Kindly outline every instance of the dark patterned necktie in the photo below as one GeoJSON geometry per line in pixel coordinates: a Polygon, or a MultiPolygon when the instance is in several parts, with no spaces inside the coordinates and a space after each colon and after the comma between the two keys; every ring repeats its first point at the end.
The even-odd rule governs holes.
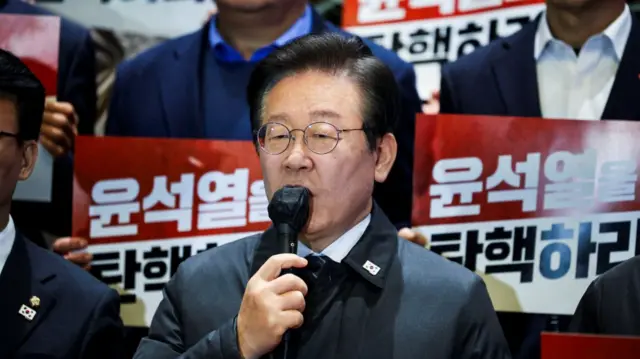
{"type": "Polygon", "coordinates": [[[336,262],[324,255],[310,255],[305,257],[308,261],[308,265],[297,274],[304,280],[308,287],[308,292],[305,298],[306,304],[306,308],[304,312],[305,322],[311,324],[320,318],[336,296],[338,294],[341,284],[346,277],[347,271],[344,265],[336,262]]]}

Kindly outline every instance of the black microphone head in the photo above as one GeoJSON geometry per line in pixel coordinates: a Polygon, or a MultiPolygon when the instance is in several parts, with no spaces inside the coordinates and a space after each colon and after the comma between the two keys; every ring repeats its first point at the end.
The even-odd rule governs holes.
{"type": "Polygon", "coordinates": [[[274,225],[287,224],[296,232],[300,232],[307,222],[309,215],[309,200],[310,192],[306,187],[298,186],[285,186],[275,192],[268,206],[268,214],[274,225]]]}

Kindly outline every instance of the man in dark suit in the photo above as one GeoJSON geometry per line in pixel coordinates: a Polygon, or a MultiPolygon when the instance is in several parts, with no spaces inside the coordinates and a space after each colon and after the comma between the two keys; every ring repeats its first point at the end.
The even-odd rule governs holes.
{"type": "MultiPolygon", "coordinates": [[[[514,35],[494,42],[443,67],[440,94],[440,113],[534,117],[592,120],[640,120],[640,105],[635,94],[640,93],[640,24],[632,15],[624,0],[546,0],[547,8],[545,12],[514,35]]],[[[553,317],[515,313],[499,313],[501,323],[513,349],[519,358],[539,358],[539,333],[543,330],[564,330],[571,316],[553,317]]]]}
{"type": "Polygon", "coordinates": [[[426,353],[433,358],[490,359],[510,358],[508,350],[485,286],[480,277],[466,269],[398,236],[398,231],[372,198],[374,183],[384,181],[393,166],[398,146],[392,130],[400,112],[398,86],[390,69],[358,38],[326,32],[301,37],[274,51],[258,64],[251,76],[247,92],[252,127],[255,133],[268,199],[273,200],[274,191],[287,185],[305,186],[310,192],[310,215],[300,234],[297,254],[283,254],[274,228],[194,256],[183,263],[165,289],[164,297],[152,321],[149,336],[142,341],[135,358],[258,358],[278,349],[284,332],[291,329],[288,350],[297,358],[372,358],[399,359],[424,358],[426,353]],[[295,268],[295,274],[279,275],[285,268],[295,268]]]}
{"type": "Polygon", "coordinates": [[[119,317],[119,299],[117,293],[95,279],[90,274],[53,253],[39,247],[24,238],[14,224],[10,212],[12,194],[18,180],[26,180],[30,175],[38,155],[37,140],[39,136],[45,100],[44,87],[28,68],[17,58],[4,50],[0,50],[0,179],[0,267],[0,354],[0,358],[17,358],[40,357],[67,359],[78,358],[120,358],[120,348],[122,344],[122,323],[119,317]]]}
{"type": "MultiPolygon", "coordinates": [[[[106,127],[106,135],[150,137],[199,138],[231,140],[252,140],[252,134],[244,93],[250,73],[257,61],[292,39],[310,33],[335,32],[350,36],[322,19],[305,0],[216,0],[218,11],[202,29],[194,33],[164,43],[121,65],[118,70],[106,127]]],[[[375,198],[398,228],[409,227],[411,216],[413,150],[416,113],[421,112],[421,102],[417,92],[413,67],[400,59],[392,52],[367,41],[376,56],[391,68],[402,91],[402,114],[395,132],[399,145],[398,159],[387,182],[376,186],[375,198]]]]}
{"type": "MultiPolygon", "coordinates": [[[[88,30],[62,17],[61,27],[57,84],[57,101],[48,101],[45,109],[40,139],[42,144],[55,159],[54,168],[54,179],[51,204],[42,204],[31,202],[15,201],[12,207],[12,213],[18,227],[28,233],[30,239],[44,247],[51,247],[79,265],[87,265],[91,259],[90,253],[70,253],[71,251],[86,248],[86,239],[66,237],[71,234],[71,227],[73,168],[72,153],[75,134],[93,134],[96,116],[96,88],[95,55],[92,40],[88,30]]],[[[30,15],[54,15],[48,11],[21,0],[0,0],[0,13],[30,15]]]]}
{"type": "Polygon", "coordinates": [[[636,256],[620,264],[601,275],[590,284],[582,298],[572,318],[569,328],[569,332],[604,335],[640,336],[640,256],[636,256]]]}
{"type": "Polygon", "coordinates": [[[547,0],[547,11],[514,35],[503,39],[499,39],[443,68],[440,95],[440,113],[560,118],[572,118],[588,120],[640,120],[640,106],[635,95],[640,92],[640,23],[631,13],[624,0],[547,0]],[[582,101],[585,107],[591,107],[590,111],[583,108],[563,108],[559,106],[564,101],[568,106],[569,100],[582,101]],[[603,69],[594,65],[596,59],[602,59],[603,69]],[[595,91],[595,86],[601,86],[601,91],[595,91]],[[591,91],[582,91],[588,87],[591,91]],[[570,95],[577,97],[564,98],[570,95]]]}

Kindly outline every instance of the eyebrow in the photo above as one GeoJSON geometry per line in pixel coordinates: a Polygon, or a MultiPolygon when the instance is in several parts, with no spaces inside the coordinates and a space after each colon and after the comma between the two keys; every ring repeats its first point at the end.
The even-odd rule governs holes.
{"type": "Polygon", "coordinates": [[[315,110],[309,113],[312,120],[318,119],[318,118],[322,119],[326,118],[337,119],[341,118],[342,116],[336,112],[331,110],[315,110]]]}
{"type": "Polygon", "coordinates": [[[266,122],[281,122],[288,123],[289,118],[290,117],[285,114],[273,114],[275,115],[271,115],[267,118],[266,122]]]}
{"type": "MultiPolygon", "coordinates": [[[[310,117],[312,121],[320,120],[329,118],[330,119],[339,119],[343,117],[340,114],[334,111],[330,110],[314,110],[309,113],[309,117],[310,117]]],[[[275,114],[268,117],[267,122],[282,122],[289,123],[289,116],[283,113],[275,114]]]]}

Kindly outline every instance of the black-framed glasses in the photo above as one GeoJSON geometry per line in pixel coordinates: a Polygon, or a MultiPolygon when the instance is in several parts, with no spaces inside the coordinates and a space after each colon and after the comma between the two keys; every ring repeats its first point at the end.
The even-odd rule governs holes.
{"type": "Polygon", "coordinates": [[[354,129],[339,129],[332,124],[325,122],[315,122],[310,124],[303,129],[290,129],[281,123],[273,122],[268,122],[261,126],[256,134],[258,144],[263,151],[272,155],[277,155],[286,151],[290,144],[292,139],[295,141],[295,137],[292,132],[298,131],[303,132],[303,139],[305,144],[309,150],[317,154],[326,154],[334,150],[337,146],[343,132],[358,131],[367,131],[365,127],[354,129]]]}

